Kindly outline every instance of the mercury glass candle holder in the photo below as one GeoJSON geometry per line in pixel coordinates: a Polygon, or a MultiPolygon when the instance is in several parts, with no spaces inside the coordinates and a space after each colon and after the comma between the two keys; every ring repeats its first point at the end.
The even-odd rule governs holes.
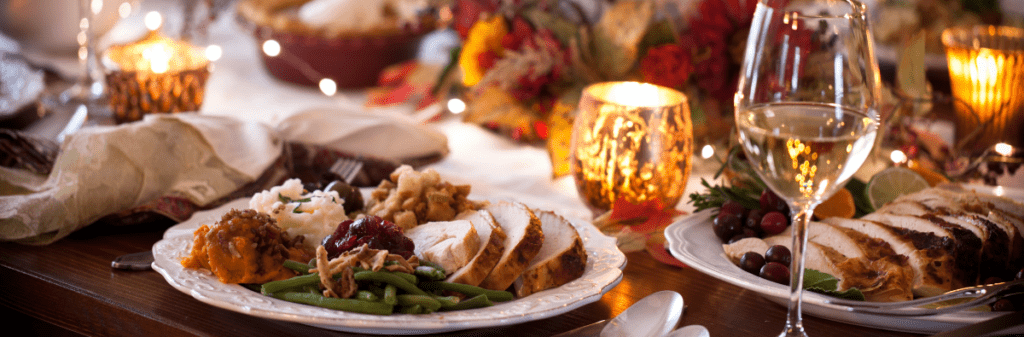
{"type": "Polygon", "coordinates": [[[692,167],[693,135],[688,101],[684,94],[672,89],[651,84],[632,82],[606,82],[590,85],[583,90],[577,115],[574,120],[570,150],[570,164],[579,194],[596,215],[609,210],[620,197],[635,204],[658,199],[667,207],[675,207],[683,193],[692,167]]]}
{"type": "Polygon", "coordinates": [[[110,96],[110,103],[115,120],[119,123],[141,120],[146,113],[169,113],[199,110],[203,102],[205,83],[209,76],[209,61],[204,53],[204,49],[160,35],[158,31],[152,31],[142,40],[126,45],[113,46],[105,52],[105,61],[109,64],[106,79],[110,96]]]}
{"type": "Polygon", "coordinates": [[[1024,42],[1024,30],[1014,27],[977,26],[947,28],[941,36],[946,49],[952,93],[957,102],[955,110],[957,143],[968,144],[963,148],[971,153],[977,153],[1002,142],[1018,147],[1024,146],[1020,133],[1024,124],[1024,42]]]}

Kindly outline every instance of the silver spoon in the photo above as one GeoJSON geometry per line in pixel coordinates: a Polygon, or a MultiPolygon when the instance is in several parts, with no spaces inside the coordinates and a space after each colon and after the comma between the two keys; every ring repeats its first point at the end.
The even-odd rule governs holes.
{"type": "Polygon", "coordinates": [[[644,298],[632,305],[609,322],[601,332],[600,336],[649,337],[663,337],[675,327],[682,314],[684,301],[680,294],[674,291],[660,291],[644,298]]]}

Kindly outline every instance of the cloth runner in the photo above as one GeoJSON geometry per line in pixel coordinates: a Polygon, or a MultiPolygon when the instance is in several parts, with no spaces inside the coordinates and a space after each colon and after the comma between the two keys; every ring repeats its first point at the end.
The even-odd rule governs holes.
{"type": "Polygon", "coordinates": [[[275,128],[253,121],[245,121],[229,117],[193,114],[150,115],[141,121],[118,126],[85,128],[65,139],[53,168],[47,177],[21,170],[0,167],[0,240],[34,244],[51,243],[108,215],[166,199],[183,200],[200,208],[209,206],[257,180],[278,161],[286,144],[292,142],[311,144],[352,154],[398,161],[408,158],[448,154],[447,139],[443,134],[413,121],[355,110],[332,108],[315,108],[293,114],[275,128]]]}

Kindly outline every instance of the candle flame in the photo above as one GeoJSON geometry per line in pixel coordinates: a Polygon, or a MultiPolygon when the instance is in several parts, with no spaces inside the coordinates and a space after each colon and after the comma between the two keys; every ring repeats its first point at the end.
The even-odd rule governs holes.
{"type": "Polygon", "coordinates": [[[1013,150],[1013,146],[1009,144],[1005,143],[999,143],[994,146],[994,151],[1003,156],[1009,156],[1012,154],[1013,150]]]}

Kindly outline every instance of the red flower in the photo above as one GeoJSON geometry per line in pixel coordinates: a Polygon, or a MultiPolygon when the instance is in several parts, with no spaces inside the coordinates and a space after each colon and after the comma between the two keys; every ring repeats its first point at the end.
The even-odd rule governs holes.
{"type": "Polygon", "coordinates": [[[674,88],[679,88],[686,84],[692,70],[690,51],[677,44],[665,44],[649,49],[641,62],[640,67],[640,71],[644,81],[662,86],[674,88]]]}
{"type": "Polygon", "coordinates": [[[455,4],[452,8],[453,12],[453,25],[461,39],[465,40],[468,35],[469,29],[480,18],[481,14],[494,13],[498,8],[501,0],[455,0],[455,4]]]}

